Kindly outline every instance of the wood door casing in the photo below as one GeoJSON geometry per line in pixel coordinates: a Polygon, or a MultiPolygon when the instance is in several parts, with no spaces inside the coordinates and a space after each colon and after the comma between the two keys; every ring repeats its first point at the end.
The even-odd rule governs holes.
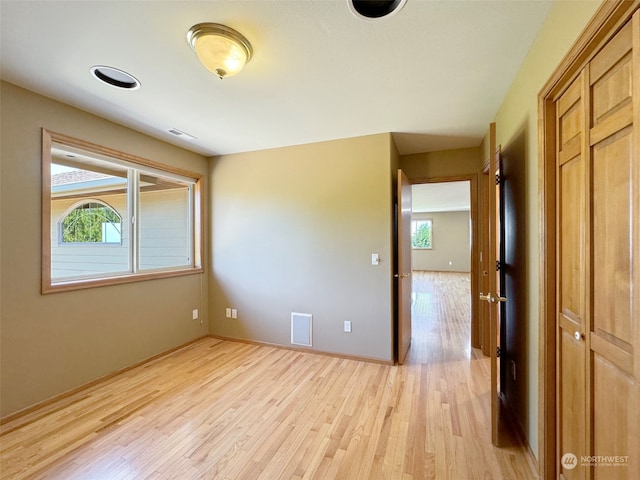
{"type": "MultiPolygon", "coordinates": [[[[478,223],[478,286],[479,292],[474,292],[481,296],[490,291],[489,276],[491,269],[489,265],[489,249],[488,224],[490,203],[489,199],[494,183],[492,176],[489,173],[490,163],[490,159],[487,159],[483,168],[482,172],[479,176],[480,184],[479,209],[480,220],[478,223]]],[[[478,334],[479,346],[485,356],[490,356],[489,310],[489,304],[484,301],[478,301],[478,334]]]]}
{"type": "Polygon", "coordinates": [[[495,266],[498,258],[498,221],[497,217],[498,209],[498,198],[494,173],[497,169],[500,153],[496,143],[496,123],[490,123],[489,139],[491,155],[489,165],[489,172],[493,172],[490,176],[495,180],[490,183],[489,201],[488,232],[488,243],[489,247],[487,257],[489,268],[488,282],[489,290],[487,294],[491,299],[488,303],[489,317],[489,335],[490,369],[490,388],[491,398],[490,402],[492,433],[492,443],[497,446],[501,443],[500,435],[501,429],[501,406],[499,386],[500,368],[497,349],[500,344],[499,309],[499,304],[496,300],[498,293],[498,277],[495,266]]]}
{"type": "Polygon", "coordinates": [[[398,204],[397,220],[398,224],[398,269],[397,274],[398,322],[398,363],[403,364],[411,344],[411,292],[412,288],[411,263],[411,215],[412,197],[411,184],[403,170],[398,170],[397,200],[398,204]]]}

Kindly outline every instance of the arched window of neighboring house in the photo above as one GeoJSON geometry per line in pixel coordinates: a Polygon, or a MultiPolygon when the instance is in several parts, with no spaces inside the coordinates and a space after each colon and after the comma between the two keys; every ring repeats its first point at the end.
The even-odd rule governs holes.
{"type": "Polygon", "coordinates": [[[104,202],[94,199],[81,201],[70,209],[59,223],[60,244],[101,243],[121,244],[122,238],[121,217],[116,210],[104,202]]]}

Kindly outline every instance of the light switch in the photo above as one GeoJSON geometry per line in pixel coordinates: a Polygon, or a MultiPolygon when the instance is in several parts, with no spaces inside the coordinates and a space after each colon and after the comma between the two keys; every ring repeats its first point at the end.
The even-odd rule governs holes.
{"type": "Polygon", "coordinates": [[[380,263],[380,259],[379,254],[375,253],[374,252],[371,256],[371,264],[374,265],[379,265],[380,263]]]}

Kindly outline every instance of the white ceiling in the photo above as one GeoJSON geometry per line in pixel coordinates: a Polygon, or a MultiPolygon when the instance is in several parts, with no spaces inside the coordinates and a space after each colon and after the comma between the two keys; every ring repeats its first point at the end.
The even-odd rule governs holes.
{"type": "Polygon", "coordinates": [[[88,1],[1,1],[1,77],[5,80],[205,155],[225,154],[393,131],[400,154],[478,146],[551,6],[551,1],[535,0],[483,1],[409,0],[398,14],[373,21],[355,18],[345,0],[88,1]],[[187,29],[200,22],[223,23],[242,32],[254,46],[254,58],[238,76],[220,80],[201,66],[186,41],[187,29]],[[125,70],[142,81],[141,89],[127,92],[100,83],[88,73],[91,66],[101,64],[125,70]],[[167,132],[174,127],[198,138],[192,141],[176,138],[167,132]]]}
{"type": "Polygon", "coordinates": [[[417,184],[412,185],[412,212],[416,213],[421,212],[430,212],[463,211],[470,210],[470,185],[468,181],[459,181],[456,182],[417,184]]]}

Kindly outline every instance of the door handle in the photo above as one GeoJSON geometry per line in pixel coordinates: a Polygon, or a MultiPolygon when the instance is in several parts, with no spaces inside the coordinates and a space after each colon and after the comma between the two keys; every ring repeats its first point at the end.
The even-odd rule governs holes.
{"type": "Polygon", "coordinates": [[[584,334],[580,333],[579,331],[575,331],[574,336],[575,339],[579,341],[583,339],[584,339],[584,334]]]}
{"type": "Polygon", "coordinates": [[[410,274],[406,273],[408,274],[394,274],[394,277],[397,278],[406,278],[410,276],[410,274]]]}
{"type": "Polygon", "coordinates": [[[481,291],[480,296],[479,295],[480,300],[486,301],[490,303],[502,302],[506,302],[507,298],[506,297],[498,296],[493,296],[489,294],[484,295],[481,291]]]}

